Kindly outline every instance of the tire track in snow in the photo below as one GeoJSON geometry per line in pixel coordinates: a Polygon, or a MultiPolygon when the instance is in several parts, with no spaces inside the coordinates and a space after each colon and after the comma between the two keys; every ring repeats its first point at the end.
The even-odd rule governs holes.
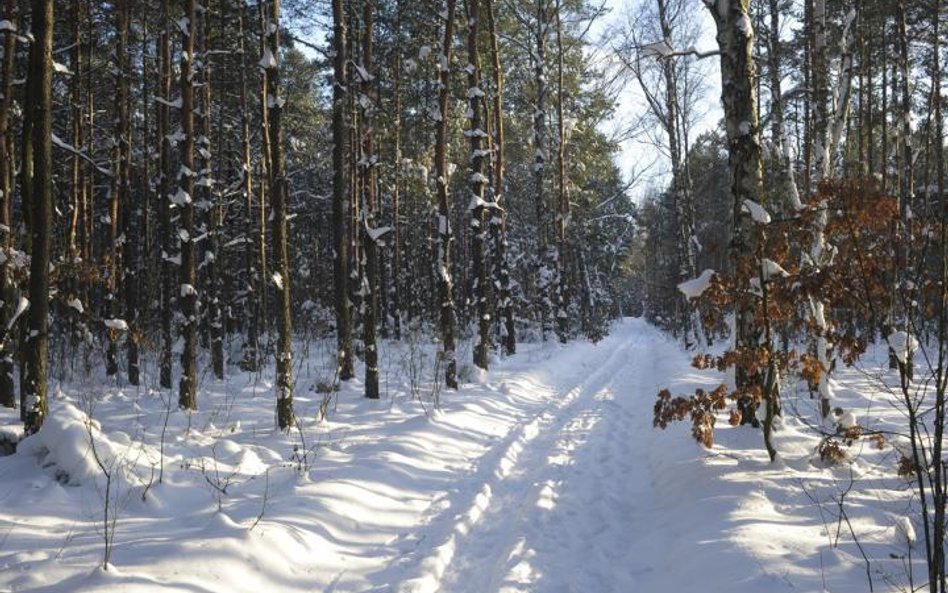
{"type": "MultiPolygon", "coordinates": [[[[463,546],[491,508],[496,505],[496,491],[504,491],[505,483],[517,474],[529,470],[524,465],[524,458],[532,456],[528,450],[537,447],[541,452],[549,449],[549,441],[562,431],[564,425],[573,420],[584,410],[585,406],[576,412],[572,411],[579,403],[591,398],[618,373],[627,362],[627,350],[618,344],[599,365],[559,399],[551,403],[529,420],[518,423],[507,436],[482,457],[477,469],[460,487],[452,504],[447,511],[433,518],[426,528],[427,535],[408,563],[395,590],[399,593],[434,593],[442,589],[446,573],[454,561],[458,549],[463,546]],[[449,516],[444,516],[453,508],[462,509],[449,516]]],[[[626,329],[619,325],[615,334],[627,335],[626,329]]],[[[556,364],[555,358],[547,364],[556,364]]]]}
{"type": "Polygon", "coordinates": [[[617,361],[614,357],[584,385],[574,402],[520,457],[519,474],[498,485],[488,515],[463,542],[440,582],[440,590],[455,593],[502,593],[552,591],[633,591],[654,565],[653,550],[658,546],[659,533],[650,473],[642,449],[651,430],[648,401],[639,397],[651,394],[651,371],[662,366],[667,354],[654,341],[646,342],[641,325],[633,327],[617,361]]]}

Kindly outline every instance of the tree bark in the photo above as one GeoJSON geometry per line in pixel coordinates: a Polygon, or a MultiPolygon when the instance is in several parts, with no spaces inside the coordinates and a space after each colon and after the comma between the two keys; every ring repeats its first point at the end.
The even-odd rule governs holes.
{"type": "MultiPolygon", "coordinates": [[[[5,256],[0,264],[0,324],[6,329],[14,312],[12,308],[15,298],[15,288],[9,263],[9,256],[13,246],[12,225],[10,214],[13,197],[15,166],[12,137],[10,126],[10,114],[13,103],[13,84],[15,73],[16,32],[7,30],[4,35],[3,60],[0,72],[0,92],[3,96],[0,100],[0,224],[0,246],[5,256]]],[[[0,349],[0,406],[12,408],[16,405],[12,335],[7,335],[0,349]]],[[[9,19],[13,21],[17,6],[17,0],[6,0],[5,9],[9,19]]]]}
{"type": "MultiPolygon", "coordinates": [[[[743,209],[745,200],[759,202],[762,188],[761,152],[759,138],[759,121],[754,83],[756,70],[752,56],[753,42],[753,30],[748,12],[750,0],[704,0],[716,23],[717,39],[721,52],[722,100],[724,111],[733,204],[732,215],[731,259],[736,265],[745,258],[754,256],[756,249],[750,216],[743,209]]],[[[741,299],[736,310],[735,347],[738,351],[756,348],[760,337],[760,329],[756,320],[752,303],[741,299]]],[[[752,387],[756,379],[738,366],[735,379],[738,388],[752,387]]],[[[751,423],[756,422],[753,409],[745,403],[742,410],[742,422],[751,423]]]]}
{"type": "Polygon", "coordinates": [[[292,329],[289,252],[287,243],[288,225],[288,186],[283,141],[282,119],[284,99],[281,95],[280,50],[280,34],[281,0],[271,0],[271,11],[264,32],[266,39],[263,62],[265,66],[267,89],[265,103],[269,124],[270,171],[269,183],[270,187],[273,246],[276,256],[275,267],[280,280],[275,282],[277,291],[278,336],[276,374],[278,427],[285,431],[295,426],[293,403],[292,359],[292,329]]]}
{"type": "Polygon", "coordinates": [[[450,221],[450,212],[448,188],[449,176],[447,169],[447,151],[448,101],[450,78],[451,51],[453,43],[456,0],[446,0],[447,7],[442,50],[439,66],[440,72],[440,84],[438,90],[438,116],[436,132],[435,160],[438,203],[438,274],[440,321],[442,344],[442,356],[445,372],[445,380],[447,387],[454,389],[458,387],[457,379],[456,344],[456,318],[453,291],[453,282],[451,268],[451,254],[453,239],[450,221]]]}
{"type": "Polygon", "coordinates": [[[334,30],[333,37],[333,93],[332,116],[333,152],[333,201],[332,205],[333,231],[334,308],[336,323],[337,351],[337,372],[339,380],[345,381],[354,377],[354,367],[352,343],[352,328],[348,293],[349,269],[348,236],[346,226],[348,203],[348,194],[346,162],[348,132],[346,122],[348,81],[346,77],[347,46],[346,35],[345,0],[332,0],[334,30]]]}
{"type": "Polygon", "coordinates": [[[479,0],[466,0],[467,12],[468,36],[467,42],[468,64],[468,90],[470,129],[465,132],[470,142],[470,170],[471,202],[469,206],[471,233],[474,294],[478,331],[473,351],[473,363],[484,370],[488,368],[491,343],[490,334],[491,324],[490,307],[490,282],[488,272],[486,247],[488,232],[488,203],[483,199],[488,179],[484,174],[484,160],[485,152],[482,141],[487,135],[483,129],[484,93],[480,86],[480,59],[478,45],[480,14],[479,0]]]}
{"type": "Polygon", "coordinates": [[[30,89],[30,102],[26,104],[30,114],[33,157],[32,185],[29,204],[31,225],[30,304],[24,358],[25,434],[33,434],[41,428],[48,414],[47,382],[48,378],[48,323],[50,278],[49,271],[52,230],[52,147],[51,143],[52,123],[52,45],[54,21],[53,0],[32,0],[32,31],[34,39],[31,45],[27,85],[30,89]]]}
{"type": "Polygon", "coordinates": [[[175,271],[172,258],[176,243],[173,236],[174,231],[171,220],[172,191],[171,180],[172,142],[169,137],[171,89],[172,84],[170,36],[168,30],[170,19],[169,0],[161,0],[161,32],[159,40],[160,64],[159,87],[158,91],[161,101],[156,101],[157,107],[156,121],[158,139],[160,143],[159,166],[158,200],[159,228],[161,248],[160,266],[161,272],[161,349],[159,357],[159,374],[160,386],[165,389],[172,389],[173,344],[174,340],[173,325],[174,310],[177,304],[174,279],[175,271]]]}
{"type": "Polygon", "coordinates": [[[557,131],[558,135],[557,152],[557,190],[554,227],[555,231],[555,254],[553,260],[556,282],[556,325],[559,342],[566,344],[569,336],[569,294],[567,278],[568,263],[567,252],[568,248],[567,231],[570,218],[570,206],[566,175],[565,151],[566,147],[566,137],[563,106],[564,100],[564,50],[562,38],[562,28],[563,20],[561,0],[556,0],[556,28],[555,33],[557,57],[557,131]]]}
{"type": "MultiPolygon", "coordinates": [[[[128,101],[129,97],[128,64],[127,66],[129,18],[128,0],[117,0],[116,5],[116,40],[114,60],[115,86],[112,169],[112,174],[108,214],[108,269],[107,274],[106,319],[116,319],[120,317],[119,291],[123,285],[124,275],[120,237],[124,225],[122,208],[128,197],[129,189],[130,139],[128,101]]],[[[113,328],[107,328],[108,338],[106,371],[109,377],[118,373],[118,340],[125,333],[113,328]]]]}
{"type": "Polygon", "coordinates": [[[503,72],[501,68],[499,42],[494,15],[493,6],[495,0],[486,0],[485,4],[489,31],[493,82],[493,152],[493,189],[494,215],[490,221],[495,231],[495,255],[497,275],[496,283],[499,293],[497,309],[503,320],[504,328],[502,339],[505,354],[512,355],[516,353],[516,331],[511,290],[507,236],[507,211],[503,207],[501,202],[505,189],[503,94],[503,72]]]}
{"type": "Polygon", "coordinates": [[[182,372],[179,382],[179,407],[192,410],[197,409],[197,345],[198,303],[195,243],[194,206],[194,149],[195,143],[194,120],[194,61],[196,21],[195,0],[186,0],[185,9],[186,27],[182,27],[182,57],[180,66],[181,116],[183,139],[181,151],[181,170],[179,174],[179,188],[175,201],[180,209],[179,236],[181,240],[180,290],[178,298],[182,318],[181,335],[183,339],[182,372]]]}
{"type": "Polygon", "coordinates": [[[249,108],[246,70],[249,68],[246,58],[245,37],[245,8],[241,7],[238,13],[239,47],[241,55],[239,71],[241,121],[241,149],[242,171],[241,188],[244,205],[244,226],[246,251],[245,260],[246,287],[244,309],[247,322],[247,332],[241,364],[242,369],[249,372],[255,372],[259,369],[260,355],[259,351],[261,282],[259,274],[256,234],[256,222],[253,185],[253,167],[251,155],[250,122],[251,117],[249,108]]]}
{"type": "Polygon", "coordinates": [[[365,397],[372,399],[379,398],[379,376],[377,339],[379,278],[378,247],[376,234],[376,173],[377,157],[374,144],[375,110],[378,98],[373,83],[373,29],[374,25],[373,0],[363,0],[363,11],[362,64],[358,71],[361,81],[360,103],[363,121],[360,166],[362,196],[362,219],[360,229],[365,256],[365,270],[362,278],[363,322],[363,339],[365,350],[365,397]]]}

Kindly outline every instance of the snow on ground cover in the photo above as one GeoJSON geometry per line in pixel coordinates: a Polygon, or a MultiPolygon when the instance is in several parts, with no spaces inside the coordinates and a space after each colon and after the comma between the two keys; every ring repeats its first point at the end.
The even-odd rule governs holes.
{"type": "MultiPolygon", "coordinates": [[[[679,394],[714,382],[715,376],[689,368],[687,353],[641,320],[624,320],[600,344],[522,345],[518,356],[496,362],[488,373],[472,373],[459,393],[441,392],[441,410],[433,410],[429,382],[433,357],[412,344],[389,344],[381,351],[388,370],[387,398],[376,402],[362,399],[359,381],[343,387],[328,421],[315,422],[322,396],[309,388],[326,368],[316,353],[302,358],[296,408],[304,422],[300,432],[285,435],[274,430],[272,387],[263,377],[237,373],[224,383],[205,378],[198,413],[169,412],[167,394],[90,384],[65,386],[54,398],[48,427],[21,444],[17,455],[0,458],[0,591],[217,591],[451,592],[499,592],[830,591],[842,593],[868,590],[864,562],[834,501],[853,478],[857,485],[846,496],[848,517],[870,562],[876,591],[906,583],[906,519],[912,513],[904,482],[894,476],[893,448],[875,453],[863,440],[853,445],[867,456],[847,467],[826,467],[815,452],[818,439],[804,421],[813,419],[817,407],[804,392],[785,395],[802,420],[788,417],[776,438],[782,458],[770,465],[757,431],[719,424],[716,447],[709,452],[694,445],[684,423],[659,432],[650,425],[655,394],[664,386],[679,394]],[[113,477],[114,550],[109,571],[100,570],[105,479],[89,448],[90,436],[113,477]]],[[[893,427],[898,413],[876,379],[854,370],[841,370],[836,387],[842,405],[863,425],[893,427]]]]}

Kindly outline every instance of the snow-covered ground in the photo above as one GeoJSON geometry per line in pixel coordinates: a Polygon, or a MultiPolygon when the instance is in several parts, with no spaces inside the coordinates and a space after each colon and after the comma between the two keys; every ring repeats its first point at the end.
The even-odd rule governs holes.
{"type": "MultiPolygon", "coordinates": [[[[414,344],[389,344],[382,354],[389,378],[382,401],[363,400],[358,382],[342,387],[326,421],[316,421],[323,396],[311,387],[325,374],[325,363],[304,362],[296,393],[301,430],[286,435],[274,430],[272,390],[264,378],[236,372],[226,383],[204,378],[198,412],[188,415],[169,406],[168,394],[88,382],[65,385],[55,396],[45,429],[20,444],[17,454],[0,458],[0,591],[371,592],[554,592],[829,591],[837,593],[869,591],[864,551],[875,590],[900,590],[909,583],[909,561],[925,553],[907,544],[912,504],[905,482],[896,477],[894,448],[874,452],[861,440],[846,451],[856,462],[827,468],[816,453],[817,435],[806,423],[816,410],[806,394],[784,394],[800,418],[788,416],[776,439],[782,458],[770,465],[756,430],[718,423],[717,444],[708,452],[692,442],[686,424],[659,431],[652,427],[652,407],[659,388],[685,393],[721,378],[689,367],[690,355],[645,322],[628,318],[600,343],[522,345],[519,355],[495,362],[490,373],[465,370],[468,382],[457,392],[442,392],[437,410],[430,381],[435,368],[430,352],[414,344]],[[114,535],[110,567],[102,571],[104,533],[114,535]],[[842,494],[848,523],[838,513],[842,494]]],[[[895,411],[870,375],[843,369],[835,385],[840,401],[862,424],[896,422],[895,411]]],[[[925,570],[915,562],[916,583],[925,570]]]]}

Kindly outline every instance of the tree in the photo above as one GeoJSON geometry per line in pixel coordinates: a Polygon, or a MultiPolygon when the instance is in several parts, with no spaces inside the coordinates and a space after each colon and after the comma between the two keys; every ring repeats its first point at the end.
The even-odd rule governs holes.
{"type": "MultiPolygon", "coordinates": [[[[14,185],[15,165],[10,116],[13,103],[13,85],[15,74],[16,30],[5,30],[3,36],[3,58],[0,73],[0,92],[3,96],[0,100],[0,220],[5,228],[0,236],[0,247],[7,256],[0,265],[0,323],[4,327],[8,327],[14,312],[11,308],[14,302],[14,288],[11,269],[9,263],[12,246],[12,226],[10,216],[14,185]]],[[[11,408],[15,406],[15,394],[12,336],[8,335],[0,345],[0,405],[11,408]]],[[[16,0],[6,0],[5,12],[13,18],[16,8],[16,0]]]]}
{"type": "Polygon", "coordinates": [[[470,140],[470,170],[471,202],[469,206],[472,244],[474,296],[478,330],[473,355],[474,365],[487,370],[491,344],[490,287],[487,262],[488,214],[489,203],[484,200],[488,179],[484,174],[485,151],[482,147],[482,139],[488,135],[482,128],[484,121],[483,117],[485,92],[481,89],[480,70],[480,54],[478,46],[478,35],[480,19],[480,6],[478,0],[466,0],[468,31],[467,49],[468,59],[467,77],[470,128],[465,131],[470,140]]]}
{"type": "Polygon", "coordinates": [[[24,126],[24,133],[31,134],[33,161],[31,191],[29,198],[31,247],[28,324],[28,331],[24,347],[24,406],[26,434],[33,434],[41,428],[48,414],[47,385],[48,381],[49,301],[50,278],[49,273],[52,231],[52,168],[52,47],[54,20],[53,0],[31,0],[33,41],[30,50],[27,86],[30,99],[28,110],[29,126],[24,126]]]}
{"type": "Polygon", "coordinates": [[[284,99],[281,94],[280,67],[280,28],[281,0],[271,0],[269,13],[264,20],[265,45],[261,64],[265,72],[266,84],[265,108],[269,124],[268,135],[270,169],[269,184],[273,241],[276,254],[274,281],[277,291],[278,330],[279,334],[276,357],[277,416],[279,429],[287,431],[294,426],[292,364],[292,322],[290,282],[290,261],[287,242],[288,187],[282,126],[284,99]]]}
{"type": "Polygon", "coordinates": [[[347,185],[346,158],[347,148],[346,109],[348,82],[346,75],[347,49],[345,7],[345,0],[333,0],[333,68],[332,130],[333,140],[333,200],[332,209],[333,231],[334,306],[337,339],[338,375],[340,380],[348,380],[354,375],[350,311],[348,295],[348,252],[346,222],[347,199],[348,191],[347,185]]]}
{"type": "MultiPolygon", "coordinates": [[[[717,30],[717,40],[720,50],[722,93],[730,172],[733,226],[731,241],[732,260],[738,261],[755,256],[757,249],[747,202],[760,204],[762,177],[757,100],[754,84],[756,70],[753,58],[753,28],[749,14],[749,0],[704,0],[713,17],[717,30]]],[[[754,317],[753,305],[745,299],[738,302],[736,308],[735,350],[756,349],[761,331],[754,317]]],[[[739,388],[750,386],[754,380],[739,366],[736,370],[736,383],[739,388]]],[[[741,422],[756,422],[753,409],[744,408],[741,422]]]]}
{"type": "Polygon", "coordinates": [[[181,210],[178,234],[181,240],[180,290],[177,296],[181,314],[181,335],[183,339],[182,371],[179,383],[179,407],[191,410],[197,409],[197,376],[198,320],[197,267],[195,245],[194,203],[193,199],[195,170],[194,157],[195,136],[194,125],[194,66],[195,36],[197,28],[195,0],[186,0],[184,21],[179,21],[182,37],[182,55],[180,67],[181,118],[183,138],[180,151],[181,168],[178,177],[178,189],[174,202],[181,210]]]}
{"type": "Polygon", "coordinates": [[[158,213],[159,217],[161,288],[161,352],[159,357],[160,375],[159,381],[162,388],[171,390],[172,384],[173,345],[174,340],[173,317],[177,298],[174,281],[175,271],[173,264],[173,255],[175,243],[173,238],[174,232],[171,219],[171,208],[173,204],[173,196],[171,182],[172,140],[170,134],[170,112],[172,80],[171,63],[171,42],[168,30],[170,15],[169,0],[162,0],[161,5],[159,48],[160,57],[158,95],[156,121],[159,147],[158,184],[158,213]]]}
{"type": "Polygon", "coordinates": [[[493,85],[491,118],[492,134],[489,138],[493,143],[491,153],[494,157],[490,162],[493,172],[492,201],[495,207],[490,222],[493,234],[495,258],[495,283],[498,295],[496,307],[498,319],[503,321],[502,340],[505,355],[513,355],[516,351],[516,330],[511,292],[511,281],[508,256],[507,212],[500,203],[505,190],[503,91],[504,90],[498,34],[494,13],[494,0],[486,0],[485,4],[489,35],[493,85]]]}
{"type": "Polygon", "coordinates": [[[450,87],[451,57],[454,33],[456,0],[446,0],[445,22],[442,47],[439,62],[439,82],[437,100],[435,160],[438,208],[437,247],[438,282],[442,357],[445,370],[445,382],[448,388],[457,389],[456,334],[456,323],[451,265],[451,253],[453,238],[448,186],[449,180],[447,161],[448,140],[447,131],[449,114],[448,109],[448,98],[450,87]]]}
{"type": "Polygon", "coordinates": [[[379,379],[377,335],[379,260],[377,242],[384,231],[376,227],[376,169],[378,165],[378,157],[375,153],[374,141],[375,129],[375,105],[378,97],[373,87],[373,0],[363,0],[362,64],[357,70],[361,81],[361,93],[359,99],[363,127],[359,165],[361,179],[362,219],[359,224],[365,256],[365,267],[361,294],[363,306],[363,338],[365,349],[365,396],[376,400],[379,396],[379,379]]]}

